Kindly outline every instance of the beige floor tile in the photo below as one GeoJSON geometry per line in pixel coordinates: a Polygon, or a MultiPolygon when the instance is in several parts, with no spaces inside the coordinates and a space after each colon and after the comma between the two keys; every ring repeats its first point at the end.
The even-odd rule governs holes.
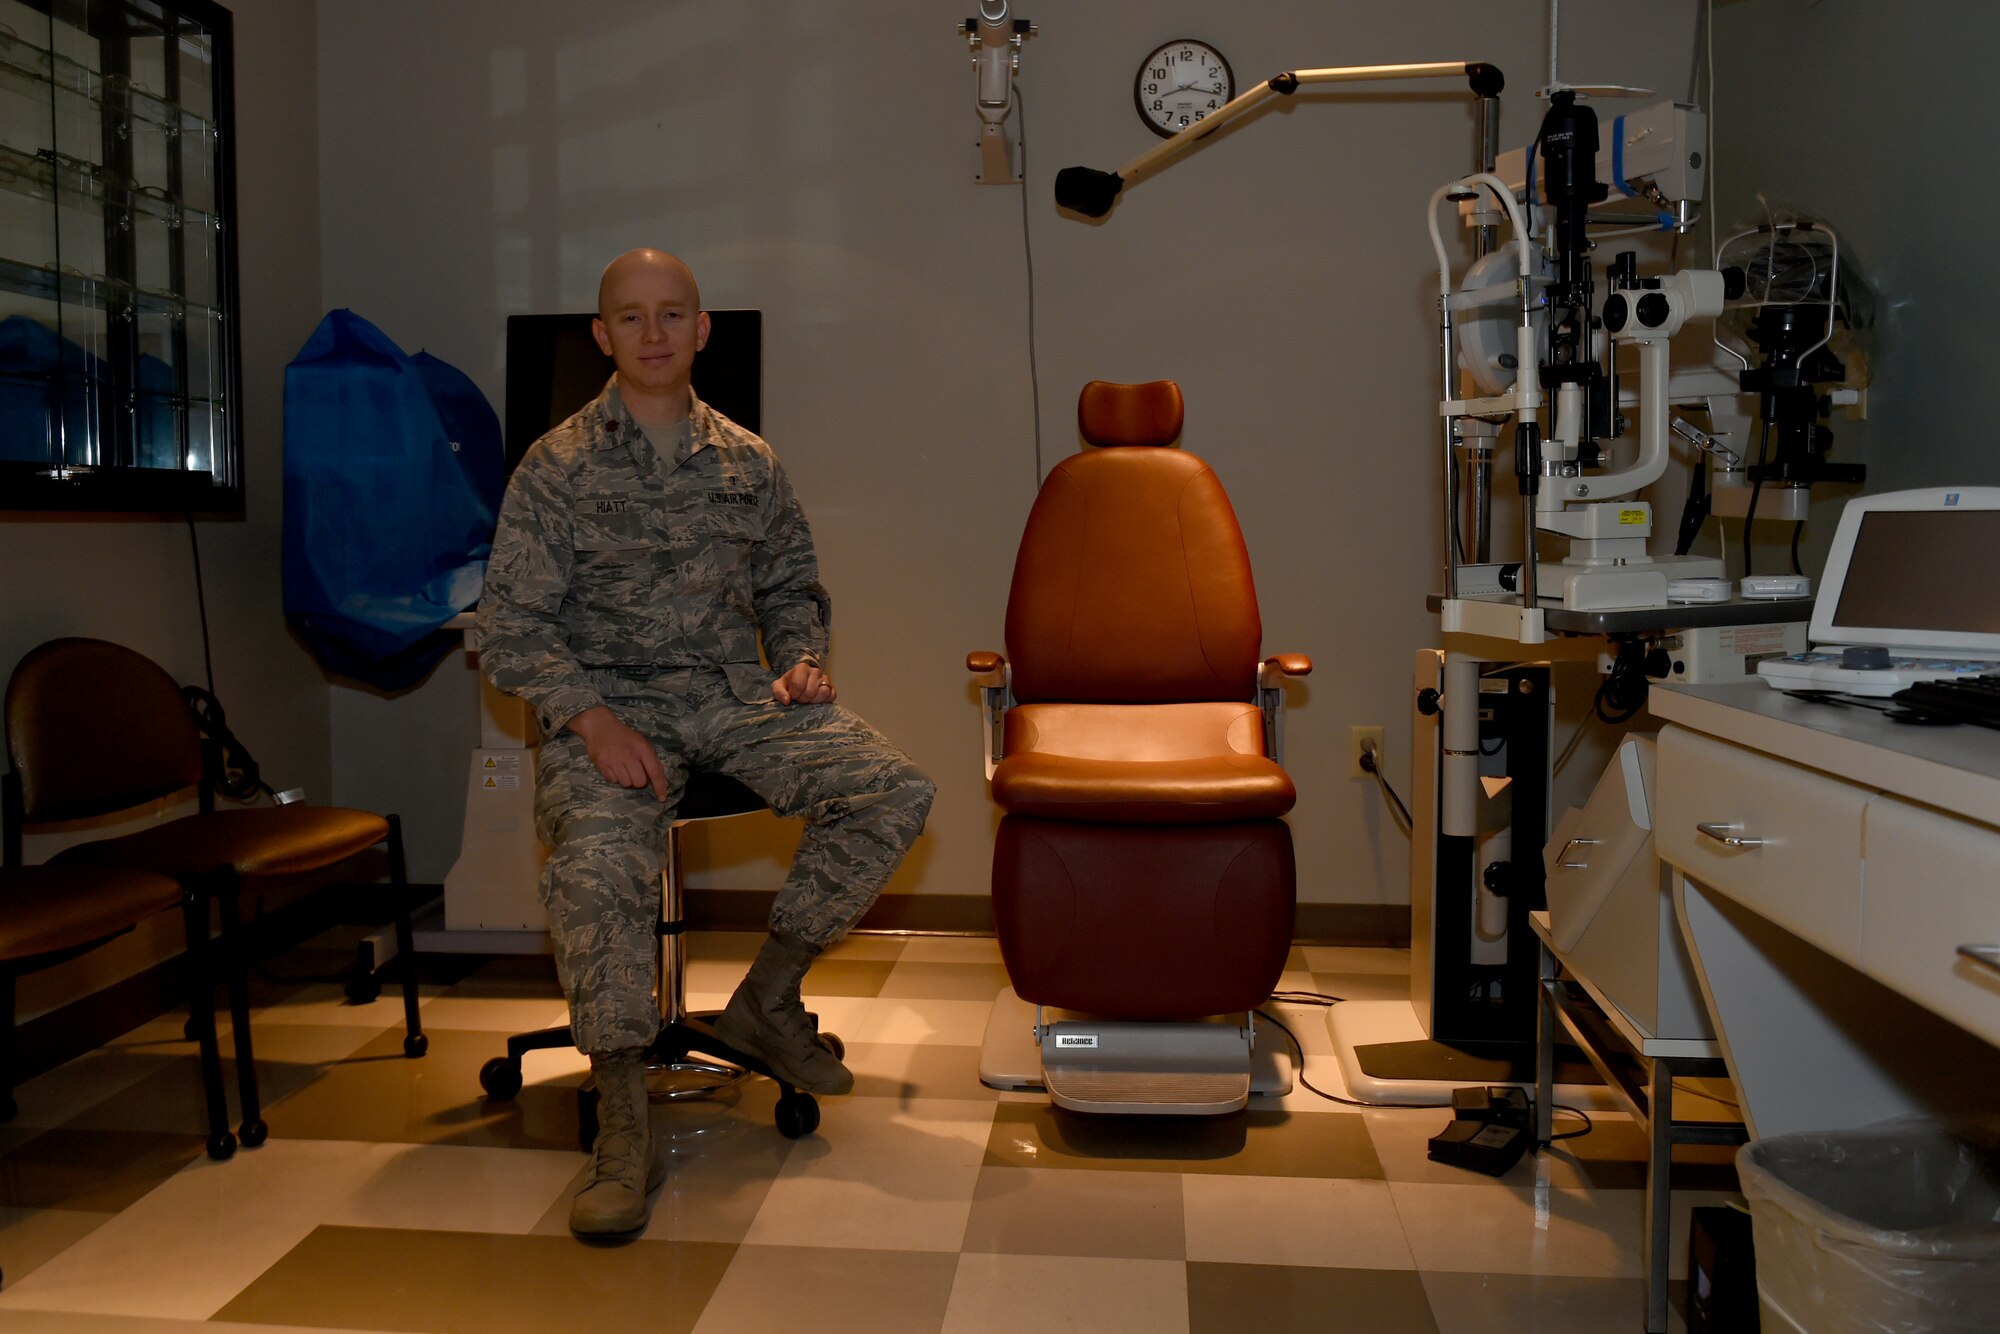
{"type": "Polygon", "coordinates": [[[1410,984],[1406,974],[1381,972],[1341,972],[1316,970],[1311,973],[1311,990],[1340,998],[1345,1001],[1409,1000],[1410,984]]]}
{"type": "Polygon", "coordinates": [[[696,1242],[641,1241],[615,1245],[589,1245],[564,1237],[321,1227],[315,1230],[216,1314],[225,1320],[281,1322],[305,1314],[326,1325],[374,1329],[404,1328],[429,1331],[644,1331],[648,1334],[683,1334],[691,1330],[729,1263],[734,1247],[696,1242]]]}
{"type": "MultiPolygon", "coordinates": [[[[385,976],[380,996],[367,1004],[349,1004],[341,984],[316,983],[297,988],[276,1002],[252,1009],[253,1033],[268,1024],[312,1024],[326,1026],[353,1026],[378,1029],[403,1026],[404,1020],[400,980],[385,976]]],[[[424,1003],[442,994],[443,988],[420,983],[419,990],[420,1013],[424,1003]]]]}
{"type": "Polygon", "coordinates": [[[1230,1264],[1189,1261],[1187,1272],[1190,1334],[1323,1334],[1344,1330],[1380,1334],[1437,1334],[1421,1276],[1414,1271],[1314,1268],[1265,1264],[1230,1264]]]}
{"type": "MultiPolygon", "coordinates": [[[[1289,1029],[1296,1040],[1296,1046],[1281,1032],[1260,1033],[1257,1041],[1269,1040],[1279,1045],[1297,1050],[1302,1048],[1308,1058],[1333,1055],[1334,1048],[1326,1023],[1327,1007],[1289,1002],[1271,1002],[1261,1007],[1289,1029]]],[[[1262,1027],[1275,1028],[1260,1018],[1252,1021],[1262,1027]]]]}
{"type": "Polygon", "coordinates": [[[449,993],[425,1001],[421,1011],[421,1020],[426,1029],[437,1028],[510,1034],[531,1032],[566,1025],[568,1021],[567,1005],[562,1000],[547,998],[517,999],[499,996],[465,995],[449,993]]]}
{"type": "Polygon", "coordinates": [[[844,1062],[856,1077],[856,1096],[899,1097],[936,1097],[997,1100],[999,1093],[979,1081],[980,1047],[935,1043],[918,1044],[848,1042],[844,1062]]]}
{"type": "Polygon", "coordinates": [[[475,1232],[528,1233],[561,1195],[565,1197],[583,1159],[577,1151],[540,1150],[430,1145],[399,1145],[379,1168],[321,1220],[328,1225],[475,1232]]]}
{"type": "Polygon", "coordinates": [[[1186,1266],[1178,1260],[1084,1258],[971,1253],[961,1256],[941,1334],[1017,1334],[1022,1330],[1053,1329],[1089,1330],[1094,1334],[1180,1334],[1188,1329],[1186,1266]]]}
{"type": "Polygon", "coordinates": [[[1216,1117],[1089,1116],[1061,1111],[1043,1100],[1018,1101],[998,1100],[986,1161],[989,1166],[1202,1173],[1244,1176],[1382,1178],[1382,1169],[1359,1116],[1304,1116],[1263,1109],[1216,1117]]]}
{"type": "Polygon", "coordinates": [[[17,1282],[115,1216],[114,1211],[59,1208],[28,1208],[9,1206],[0,1208],[0,1264],[4,1264],[5,1282],[17,1282]]]}
{"type": "Polygon", "coordinates": [[[54,1309],[95,1314],[160,1315],[199,1319],[213,1314],[296,1245],[396,1151],[388,1145],[330,1141],[290,1142],[275,1140],[220,1164],[202,1158],[0,1294],[0,1308],[54,1309]]]}
{"type": "Polygon", "coordinates": [[[880,994],[884,997],[965,1000],[989,1003],[1010,985],[1006,970],[997,960],[983,963],[965,962],[914,962],[906,959],[898,963],[885,981],[880,994]]]}
{"type": "Polygon", "coordinates": [[[884,1172],[930,1167],[976,1167],[983,1161],[997,1103],[984,1099],[970,1100],[847,1096],[820,1100],[822,1119],[816,1134],[799,1140],[785,1165],[785,1176],[816,1176],[840,1180],[864,1180],[884,1172]]]}
{"type": "Polygon", "coordinates": [[[1121,1172],[1046,1172],[1022,1168],[990,1167],[981,1173],[962,1247],[968,1252],[1179,1260],[1186,1258],[1187,1246],[1180,1178],[1174,1175],[1121,1172]]]}
{"type": "MultiPolygon", "coordinates": [[[[1561,1276],[1435,1272],[1421,1276],[1441,1334],[1574,1334],[1578,1331],[1637,1330],[1645,1326],[1645,1284],[1637,1279],[1585,1278],[1561,1276]]],[[[1680,1309],[1685,1297],[1677,1292],[1669,1308],[1669,1334],[1684,1334],[1687,1327],[1680,1309]]]]}
{"type": "Polygon", "coordinates": [[[1639,1277],[1641,1192],[1609,1192],[1545,1186],[1461,1185],[1391,1182],[1390,1189],[1419,1268],[1428,1271],[1561,1275],[1584,1277],[1639,1277]]]}
{"type": "Polygon", "coordinates": [[[1188,1259],[1239,1264],[1265,1264],[1390,1270],[1416,1267],[1386,1182],[1370,1180],[1245,1177],[1208,1174],[1183,1177],[1188,1259]]]}
{"type": "Polygon", "coordinates": [[[780,1174],[745,1238],[749,1244],[844,1247],[848,1248],[956,1252],[960,1247],[980,1169],[975,1166],[933,1166],[882,1172],[866,1181],[780,1174]]]}
{"type": "Polygon", "coordinates": [[[695,1334],[726,1334],[808,1327],[815,1334],[936,1334],[944,1317],[958,1263],[957,1256],[945,1253],[844,1250],[809,1247],[746,1246],[739,1248],[695,1328],[695,1334]]]}
{"type": "Polygon", "coordinates": [[[960,999],[924,999],[880,997],[866,1022],[851,1034],[854,1040],[866,1042],[941,1043],[976,1046],[983,1041],[987,1020],[992,1008],[992,1000],[960,999]]]}
{"type": "Polygon", "coordinates": [[[967,963],[976,964],[999,963],[1001,957],[997,940],[991,937],[918,936],[906,938],[900,958],[902,962],[933,963],[967,963]]]}
{"type": "Polygon", "coordinates": [[[1361,947],[1304,946],[1300,950],[1304,957],[1304,966],[1311,972],[1353,974],[1398,974],[1407,977],[1411,968],[1410,950],[1361,947]]]}
{"type": "Polygon", "coordinates": [[[894,963],[905,956],[907,938],[856,933],[849,935],[825,951],[821,957],[825,960],[862,960],[894,963]]]}
{"type": "Polygon", "coordinates": [[[692,960],[734,960],[744,967],[754,958],[766,937],[764,932],[739,932],[697,931],[687,934],[687,955],[692,960]]]}

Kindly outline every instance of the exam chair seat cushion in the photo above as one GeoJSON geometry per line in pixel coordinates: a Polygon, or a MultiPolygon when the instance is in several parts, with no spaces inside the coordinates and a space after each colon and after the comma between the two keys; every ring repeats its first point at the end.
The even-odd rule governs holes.
{"type": "Polygon", "coordinates": [[[184,880],[210,875],[225,867],[244,877],[296,874],[318,870],[388,839],[389,821],[373,813],[345,808],[294,804],[276,807],[227,810],[187,816],[137,833],[73,846],[50,858],[51,863],[67,866],[119,866],[153,870],[184,880]]]}
{"type": "Polygon", "coordinates": [[[182,892],[174,880],[157,874],[108,867],[43,865],[0,869],[0,961],[13,963],[78,949],[115,937],[143,920],[176,907],[182,892]]]}
{"type": "Polygon", "coordinates": [[[1230,701],[1121,705],[1053,703],[1018,705],[1005,716],[1002,759],[993,775],[993,799],[1009,814],[1054,819],[1149,824],[1212,824],[1281,816],[1293,807],[1297,790],[1285,771],[1263,754],[1261,713],[1255,705],[1230,701]]]}
{"type": "Polygon", "coordinates": [[[1185,826],[1090,824],[1009,815],[1002,820],[996,840],[992,883],[996,933],[1010,982],[1022,1000],[1105,1018],[1141,1021],[1184,1021],[1253,1008],[1268,998],[1283,972],[1292,937],[1296,874],[1291,832],[1279,819],[1185,826]]]}

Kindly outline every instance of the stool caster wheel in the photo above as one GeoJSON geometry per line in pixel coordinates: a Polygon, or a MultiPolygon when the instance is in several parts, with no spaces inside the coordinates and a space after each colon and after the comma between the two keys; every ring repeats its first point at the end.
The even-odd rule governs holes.
{"type": "MultiPolygon", "coordinates": [[[[428,1051],[428,1039],[426,1035],[419,1033],[406,1036],[403,1045],[403,1050],[406,1058],[413,1059],[422,1058],[428,1051]]],[[[519,1081],[517,1074],[515,1087],[518,1091],[519,1081]]]]}
{"type": "Polygon", "coordinates": [[[183,1040],[190,1042],[197,1042],[199,1037],[194,1020],[190,1018],[183,1022],[183,1040]]]}
{"type": "Polygon", "coordinates": [[[344,985],[344,994],[349,1004],[358,1006],[371,1003],[379,997],[382,989],[380,981],[372,974],[359,974],[349,979],[344,985]]]}
{"type": "Polygon", "coordinates": [[[520,1091],[524,1082],[520,1065],[506,1057],[495,1057],[482,1066],[479,1075],[481,1086],[490,1098],[500,1101],[512,1100],[520,1091]]]}
{"type": "Polygon", "coordinates": [[[598,1112],[598,1093],[593,1082],[579,1086],[577,1093],[579,1133],[579,1146],[586,1154],[591,1152],[600,1127],[598,1112]]]}
{"type": "Polygon", "coordinates": [[[224,1130],[208,1138],[206,1147],[208,1155],[212,1160],[225,1161],[234,1156],[237,1146],[236,1136],[224,1130]]]}
{"type": "Polygon", "coordinates": [[[797,1092],[780,1097],[775,1109],[775,1124],[781,1135],[788,1139],[797,1139],[814,1132],[820,1123],[820,1111],[817,1101],[810,1093],[797,1092]]]}
{"type": "Polygon", "coordinates": [[[844,1060],[846,1050],[844,1042],[838,1035],[831,1033],[819,1033],[817,1037],[820,1044],[824,1048],[838,1060],[844,1060]]]}
{"type": "Polygon", "coordinates": [[[255,1148],[260,1146],[268,1139],[268,1125],[261,1119],[247,1121],[240,1126],[238,1132],[239,1143],[245,1148],[255,1148]]]}

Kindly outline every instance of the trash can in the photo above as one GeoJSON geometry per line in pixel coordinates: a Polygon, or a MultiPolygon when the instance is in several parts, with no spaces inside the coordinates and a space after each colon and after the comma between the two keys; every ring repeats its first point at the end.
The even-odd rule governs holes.
{"type": "Polygon", "coordinates": [[[1961,1119],[1906,1117],[1852,1130],[1790,1134],[1757,1140],[1740,1151],[1737,1163],[1741,1187],[1750,1205],[1759,1298],[1765,1333],[1796,1331],[1804,1334],[1971,1334],[2000,1329],[2000,1117],[1961,1119]]]}

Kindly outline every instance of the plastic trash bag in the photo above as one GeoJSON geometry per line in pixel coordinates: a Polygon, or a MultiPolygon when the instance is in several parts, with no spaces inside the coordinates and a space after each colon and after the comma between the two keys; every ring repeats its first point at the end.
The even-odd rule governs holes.
{"type": "Polygon", "coordinates": [[[2000,1116],[1946,1121],[1917,1115],[1851,1130],[1789,1134],[1754,1141],[1737,1155],[1740,1185],[1751,1206],[1757,1284],[1766,1332],[1800,1330],[1818,1334],[1952,1334],[2000,1329],[2000,1116]]]}
{"type": "Polygon", "coordinates": [[[390,691],[413,685],[460,644],[459,634],[440,629],[447,620],[479,600],[504,484],[504,452],[499,419],[473,383],[461,372],[425,352],[410,357],[376,327],[345,309],[328,314],[286,370],[283,570],[286,619],[327,669],[390,691]]]}

